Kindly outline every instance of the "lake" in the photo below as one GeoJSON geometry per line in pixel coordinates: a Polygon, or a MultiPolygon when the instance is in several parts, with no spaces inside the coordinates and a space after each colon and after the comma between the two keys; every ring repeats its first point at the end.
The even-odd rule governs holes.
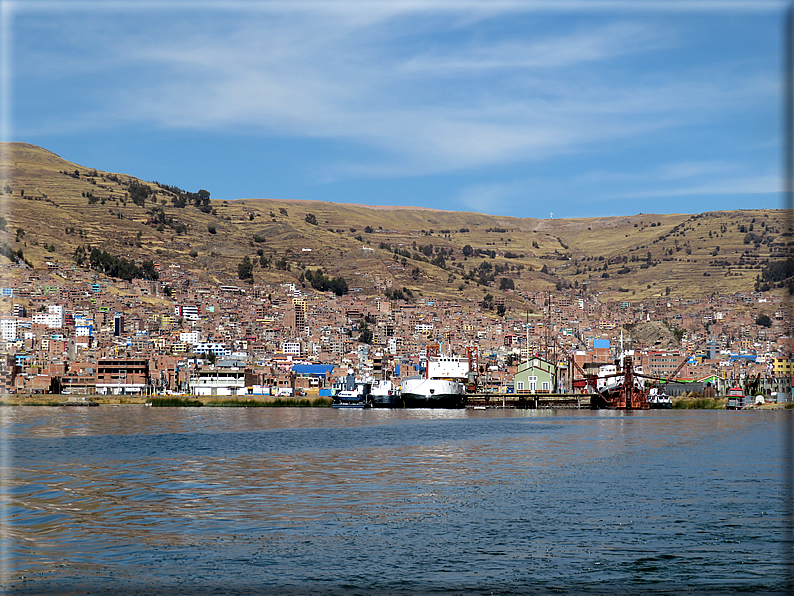
{"type": "Polygon", "coordinates": [[[101,406],[96,408],[1,407],[3,492],[2,585],[7,592],[25,594],[549,594],[786,593],[791,569],[787,562],[791,541],[785,513],[788,433],[794,411],[671,411],[634,412],[557,410],[338,410],[322,408],[158,408],[101,406]]]}

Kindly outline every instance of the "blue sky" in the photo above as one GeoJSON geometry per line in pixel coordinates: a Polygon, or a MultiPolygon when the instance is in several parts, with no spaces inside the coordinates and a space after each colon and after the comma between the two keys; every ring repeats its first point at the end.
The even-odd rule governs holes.
{"type": "Polygon", "coordinates": [[[76,163],[211,193],[213,198],[285,198],[386,205],[409,205],[524,217],[587,217],[644,213],[687,213],[736,208],[780,208],[782,2],[764,1],[443,1],[433,0],[285,2],[105,2],[2,0],[2,138],[40,145],[76,163]]]}

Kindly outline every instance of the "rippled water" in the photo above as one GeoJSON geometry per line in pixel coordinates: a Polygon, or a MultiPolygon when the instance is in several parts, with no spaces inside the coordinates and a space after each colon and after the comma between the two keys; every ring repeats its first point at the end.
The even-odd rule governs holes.
{"type": "Polygon", "coordinates": [[[406,594],[689,593],[784,592],[784,431],[792,412],[655,411],[636,413],[599,412],[276,409],[171,409],[105,406],[98,408],[2,408],[3,453],[3,587],[11,593],[154,593],[406,594]]]}

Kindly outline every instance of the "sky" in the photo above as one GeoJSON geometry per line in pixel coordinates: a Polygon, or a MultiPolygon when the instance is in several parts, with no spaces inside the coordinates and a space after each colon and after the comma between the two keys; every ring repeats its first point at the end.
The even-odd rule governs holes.
{"type": "Polygon", "coordinates": [[[565,218],[781,207],[783,2],[768,0],[555,0],[364,0],[209,2],[182,0],[153,2],[0,0],[0,104],[0,138],[41,146],[78,165],[127,174],[192,190],[207,189],[214,199],[269,198],[412,206],[534,218],[565,218]]]}

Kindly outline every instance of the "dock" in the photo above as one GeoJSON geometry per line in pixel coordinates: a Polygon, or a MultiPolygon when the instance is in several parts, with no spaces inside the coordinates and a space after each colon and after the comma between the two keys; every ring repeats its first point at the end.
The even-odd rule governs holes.
{"type": "Polygon", "coordinates": [[[467,395],[466,407],[473,409],[503,408],[508,409],[536,409],[551,408],[590,409],[590,394],[556,394],[548,393],[532,394],[526,393],[518,394],[512,393],[508,394],[496,393],[477,393],[467,395]]]}

